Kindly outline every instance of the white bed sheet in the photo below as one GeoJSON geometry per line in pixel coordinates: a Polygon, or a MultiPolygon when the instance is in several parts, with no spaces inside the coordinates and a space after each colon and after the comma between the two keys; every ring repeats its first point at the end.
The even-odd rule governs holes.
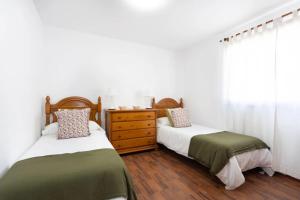
{"type": "Polygon", "coordinates": [[[42,136],[39,139],[19,160],[36,157],[50,155],[54,155],[67,153],[71,153],[87,151],[106,148],[114,148],[108,140],[103,129],[100,129],[96,131],[92,131],[90,136],[86,137],[72,138],[68,139],[64,139],[58,140],[56,134],[50,134],[42,136]]]}
{"type": "MultiPolygon", "coordinates": [[[[216,176],[225,184],[225,188],[229,190],[235,189],[244,183],[245,179],[242,172],[257,167],[262,167],[269,175],[273,175],[272,164],[272,156],[271,152],[267,149],[262,149],[240,154],[231,158],[228,163],[216,176]]],[[[190,143],[191,138],[196,135],[203,134],[207,134],[212,133],[221,132],[222,130],[215,129],[202,126],[193,123],[191,127],[181,128],[175,128],[165,125],[158,124],[157,139],[158,143],[160,143],[164,145],[168,148],[184,156],[188,157],[188,151],[190,143]]]]}
{"type": "MultiPolygon", "coordinates": [[[[51,155],[57,155],[67,153],[71,153],[89,151],[99,149],[109,148],[113,149],[113,147],[107,138],[104,129],[100,129],[95,131],[91,131],[91,135],[87,137],[74,138],[58,140],[56,134],[51,134],[45,135],[40,137],[36,143],[22,156],[18,159],[21,160],[36,157],[51,155]]],[[[109,200],[125,200],[128,198],[121,197],[117,197],[109,200]]]]}

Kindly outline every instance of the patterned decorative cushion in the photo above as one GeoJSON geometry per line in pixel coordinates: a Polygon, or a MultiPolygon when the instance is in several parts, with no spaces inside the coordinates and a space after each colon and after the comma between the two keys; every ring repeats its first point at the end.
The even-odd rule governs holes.
{"type": "Polygon", "coordinates": [[[76,109],[72,110],[62,110],[58,111],[55,113],[57,117],[58,125],[58,139],[64,139],[80,137],[85,137],[90,135],[89,128],[89,122],[90,110],[88,107],[87,109],[83,109],[77,110],[76,109]]]}
{"type": "Polygon", "coordinates": [[[177,108],[173,109],[168,109],[169,116],[172,122],[173,127],[177,128],[186,127],[190,127],[191,125],[191,123],[185,110],[181,108],[177,108]]]}

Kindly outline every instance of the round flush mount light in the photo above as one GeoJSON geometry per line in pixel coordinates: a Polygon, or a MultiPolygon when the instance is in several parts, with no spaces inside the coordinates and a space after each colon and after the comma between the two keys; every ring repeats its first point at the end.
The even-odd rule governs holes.
{"type": "Polygon", "coordinates": [[[156,11],[161,9],[165,7],[166,7],[170,0],[124,0],[129,6],[138,11],[146,12],[151,11],[156,11]]]}

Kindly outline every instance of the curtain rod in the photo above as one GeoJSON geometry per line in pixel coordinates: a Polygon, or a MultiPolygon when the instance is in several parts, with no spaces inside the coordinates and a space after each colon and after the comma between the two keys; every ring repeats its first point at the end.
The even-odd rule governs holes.
{"type": "MultiPolygon", "coordinates": [[[[274,22],[275,19],[270,19],[272,20],[269,20],[263,23],[257,25],[249,29],[245,30],[241,32],[239,32],[235,34],[228,37],[226,37],[219,41],[220,42],[228,42],[230,38],[232,38],[236,36],[238,36],[242,34],[255,29],[256,28],[262,27],[264,23],[265,24],[268,24],[274,22]]],[[[293,14],[292,10],[291,12],[289,12],[280,16],[279,18],[283,18],[293,14]]],[[[295,11],[300,12],[300,8],[295,11]]]]}

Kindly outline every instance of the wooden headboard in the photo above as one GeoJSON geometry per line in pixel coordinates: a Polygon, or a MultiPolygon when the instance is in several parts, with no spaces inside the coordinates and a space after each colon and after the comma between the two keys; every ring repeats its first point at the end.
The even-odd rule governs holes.
{"type": "Polygon", "coordinates": [[[98,97],[98,103],[94,104],[89,100],[85,98],[81,97],[74,96],[65,98],[59,101],[55,104],[51,104],[50,102],[50,98],[48,95],[46,98],[45,108],[46,120],[46,125],[50,125],[49,124],[57,121],[57,116],[53,113],[61,109],[80,109],[89,108],[91,109],[90,116],[90,120],[94,121],[100,125],[101,125],[101,97],[98,97]],[[52,119],[51,117],[52,114],[52,119]]]}
{"type": "Polygon", "coordinates": [[[165,117],[166,115],[166,109],[175,108],[183,108],[183,100],[181,97],[179,102],[171,98],[165,98],[161,99],[158,103],[155,102],[155,98],[153,98],[152,101],[152,108],[156,109],[158,110],[157,115],[158,119],[160,117],[165,117]]]}

